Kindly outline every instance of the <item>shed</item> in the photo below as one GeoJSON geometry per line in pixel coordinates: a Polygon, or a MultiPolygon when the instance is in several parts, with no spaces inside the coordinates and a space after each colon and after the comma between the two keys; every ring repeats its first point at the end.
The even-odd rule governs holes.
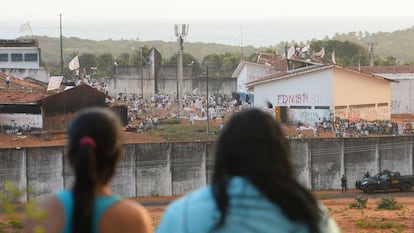
{"type": "Polygon", "coordinates": [[[22,127],[28,124],[32,129],[45,130],[64,130],[77,111],[88,107],[101,106],[105,106],[105,94],[102,92],[85,84],[83,84],[67,90],[56,93],[33,92],[11,91],[7,93],[4,92],[0,93],[0,123],[7,128],[16,127],[22,127]]]}

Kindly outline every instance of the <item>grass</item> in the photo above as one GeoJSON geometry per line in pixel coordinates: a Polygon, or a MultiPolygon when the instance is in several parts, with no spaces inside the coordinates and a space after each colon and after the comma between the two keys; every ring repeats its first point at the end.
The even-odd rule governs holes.
{"type": "Polygon", "coordinates": [[[385,222],[378,222],[380,221],[374,222],[364,220],[360,220],[355,223],[358,227],[362,228],[379,229],[393,229],[399,231],[400,231],[406,228],[408,226],[404,223],[385,222]]]}
{"type": "Polygon", "coordinates": [[[195,122],[193,125],[188,122],[183,122],[189,120],[181,120],[181,122],[177,120],[168,120],[159,124],[157,128],[153,129],[153,133],[155,133],[166,140],[171,141],[198,141],[217,140],[219,133],[219,122],[213,122],[209,123],[209,134],[207,134],[207,125],[206,121],[195,122]]]}

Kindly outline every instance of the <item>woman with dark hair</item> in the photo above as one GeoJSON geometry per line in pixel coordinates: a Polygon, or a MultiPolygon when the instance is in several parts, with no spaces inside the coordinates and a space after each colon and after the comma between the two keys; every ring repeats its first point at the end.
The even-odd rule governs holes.
{"type": "Polygon", "coordinates": [[[290,160],[291,154],[289,143],[282,131],[281,127],[269,114],[256,109],[252,109],[236,113],[225,126],[220,136],[217,147],[214,172],[212,184],[185,197],[174,202],[168,207],[158,228],[157,233],[173,232],[177,233],[184,232],[188,233],[195,232],[199,233],[210,232],[229,232],[273,233],[277,232],[306,233],[335,233],[340,231],[335,221],[329,216],[326,208],[320,204],[310,192],[300,185],[295,178],[293,165],[290,160]]]}
{"type": "Polygon", "coordinates": [[[32,220],[28,219],[25,225],[25,232],[35,232],[35,229],[42,229],[48,233],[81,233],[100,232],[105,233],[114,232],[139,232],[148,233],[152,231],[152,227],[149,216],[145,208],[132,201],[111,194],[110,181],[114,174],[117,163],[121,158],[123,151],[122,133],[120,121],[116,114],[104,108],[90,108],[77,114],[68,128],[67,158],[75,174],[75,181],[72,190],[64,190],[38,204],[40,209],[46,213],[46,217],[39,220],[32,220]]]}

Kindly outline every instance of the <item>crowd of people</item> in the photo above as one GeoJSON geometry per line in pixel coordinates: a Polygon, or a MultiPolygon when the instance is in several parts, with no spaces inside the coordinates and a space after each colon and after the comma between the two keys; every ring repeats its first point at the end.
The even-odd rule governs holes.
{"type": "Polygon", "coordinates": [[[123,93],[118,93],[116,97],[113,99],[108,100],[108,104],[123,104],[127,106],[128,122],[128,126],[131,128],[137,128],[137,132],[140,132],[152,129],[157,126],[159,120],[163,120],[173,118],[185,119],[194,124],[195,121],[200,120],[206,120],[207,116],[212,120],[221,119],[223,120],[228,113],[236,112],[248,106],[237,105],[237,102],[229,95],[223,95],[217,94],[213,95],[209,95],[207,100],[206,95],[199,95],[195,94],[191,95],[185,95],[182,97],[181,106],[178,106],[177,96],[176,93],[172,94],[152,94],[146,97],[135,93],[123,93]]]}
{"type": "Polygon", "coordinates": [[[379,135],[395,135],[412,134],[411,125],[410,123],[404,124],[399,124],[395,122],[380,122],[374,121],[372,122],[361,120],[350,122],[347,120],[337,120],[335,126],[335,137],[362,137],[372,135],[378,136],[379,135]]]}

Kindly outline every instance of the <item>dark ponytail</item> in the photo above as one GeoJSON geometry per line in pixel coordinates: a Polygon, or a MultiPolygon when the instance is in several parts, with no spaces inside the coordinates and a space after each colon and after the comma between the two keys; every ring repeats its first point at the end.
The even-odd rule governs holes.
{"type": "Polygon", "coordinates": [[[75,180],[73,190],[72,189],[74,203],[73,216],[71,225],[74,233],[88,233],[92,231],[93,227],[94,201],[98,185],[99,187],[107,185],[114,174],[116,165],[122,154],[122,135],[121,124],[118,116],[109,110],[102,108],[89,108],[78,113],[71,123],[68,129],[68,159],[75,173],[75,180]]]}
{"type": "Polygon", "coordinates": [[[94,205],[94,195],[96,179],[96,163],[93,149],[89,146],[85,145],[80,149],[79,156],[76,156],[76,159],[74,168],[76,176],[75,182],[73,190],[74,203],[73,220],[73,232],[80,233],[88,233],[92,231],[92,220],[94,205]]]}

